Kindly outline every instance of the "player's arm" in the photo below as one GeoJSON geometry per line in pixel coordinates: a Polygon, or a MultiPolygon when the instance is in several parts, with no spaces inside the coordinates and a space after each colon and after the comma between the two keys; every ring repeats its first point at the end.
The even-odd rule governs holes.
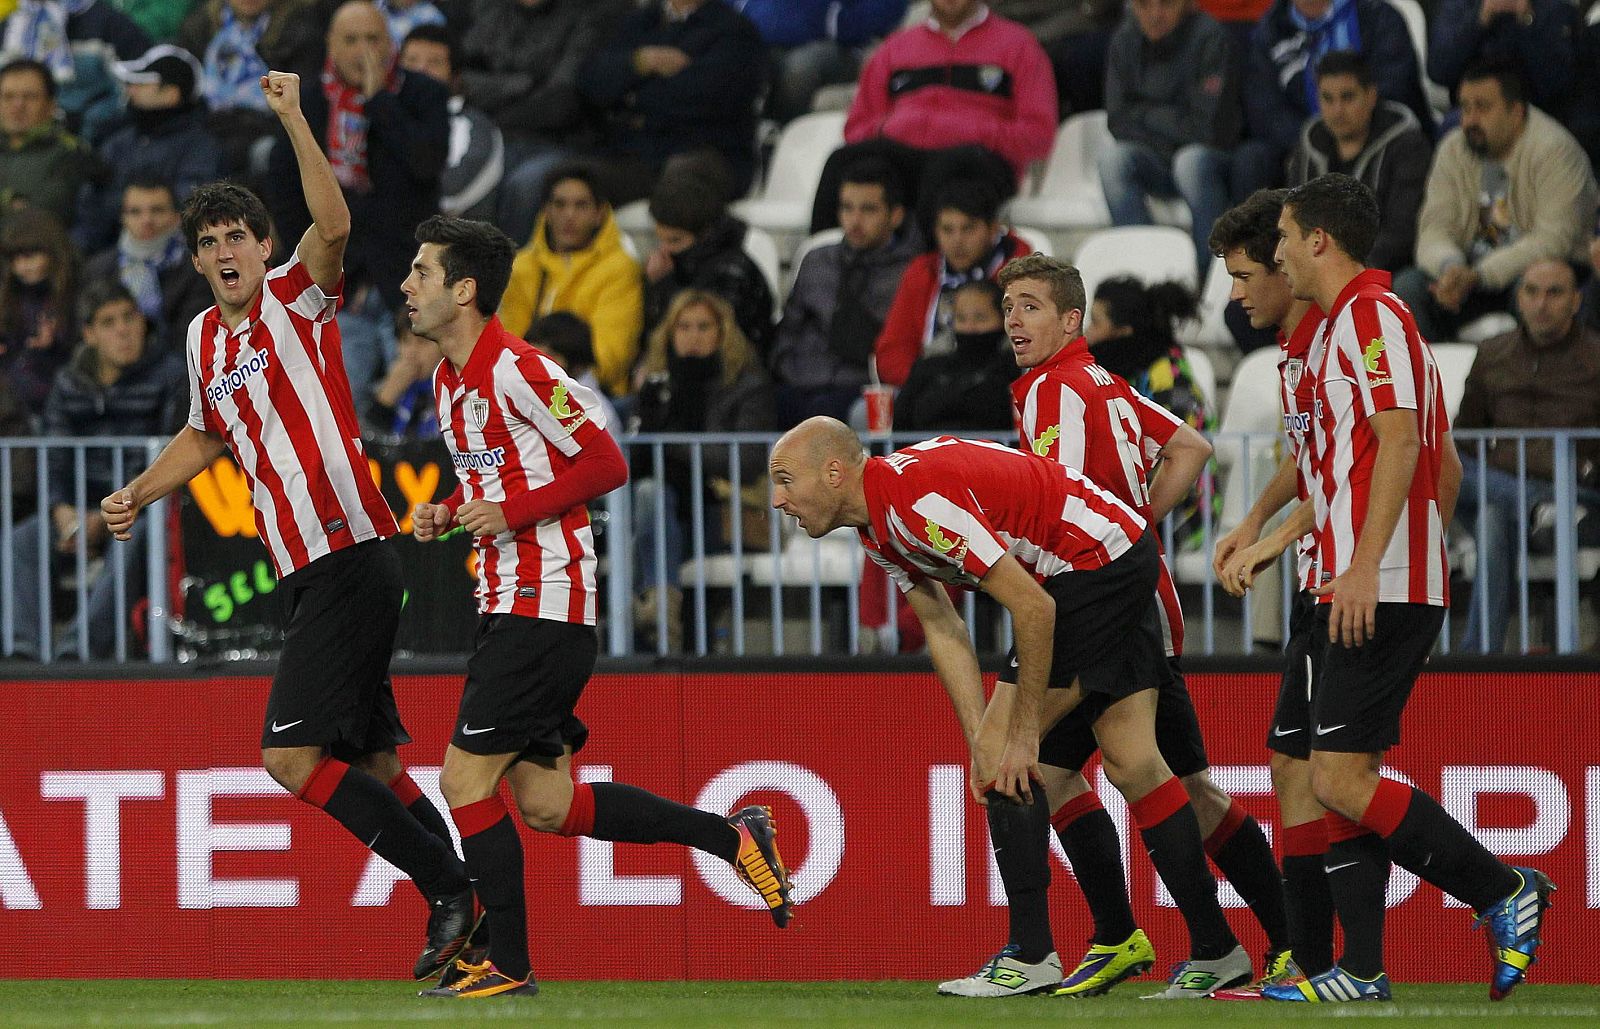
{"type": "Polygon", "coordinates": [[[980,669],[965,623],[943,587],[932,579],[920,579],[905,596],[921,624],[935,670],[950,699],[970,748],[975,743],[985,704],[980,669]]]}
{"type": "Polygon", "coordinates": [[[223,454],[226,448],[224,442],[212,433],[186,426],[180,430],[152,463],[131,482],[102,500],[101,509],[107,528],[118,540],[127,541],[139,510],[170,493],[192,479],[223,454]]]}
{"type": "Polygon", "coordinates": [[[1214,549],[1213,571],[1220,581],[1230,560],[1240,551],[1256,543],[1267,521],[1297,497],[1297,468],[1293,456],[1286,456],[1280,463],[1268,485],[1252,506],[1241,523],[1218,540],[1214,549]]]}
{"type": "Polygon", "coordinates": [[[1153,517],[1156,522],[1163,520],[1194,487],[1213,453],[1212,446],[1199,431],[1183,422],[1159,452],[1160,463],[1149,484],[1149,498],[1153,517]]]}
{"type": "Polygon", "coordinates": [[[1218,573],[1218,581],[1229,594],[1241,598],[1253,585],[1254,579],[1295,542],[1315,528],[1315,507],[1309,500],[1300,502],[1280,525],[1265,537],[1233,553],[1218,573]]]}
{"type": "Polygon", "coordinates": [[[300,79],[294,73],[270,72],[260,81],[269,106],[282,123],[294,152],[306,204],[313,221],[297,245],[297,254],[313,281],[328,295],[335,295],[339,289],[344,251],[351,229],[351,217],[338,182],[309,125],[300,106],[300,79]]]}
{"type": "Polygon", "coordinates": [[[1438,505],[1442,532],[1449,529],[1458,500],[1463,474],[1463,466],[1451,433],[1446,431],[1442,438],[1439,473],[1437,485],[1438,505]]]}
{"type": "Polygon", "coordinates": [[[459,504],[455,517],[475,536],[493,536],[506,531],[518,532],[596,499],[626,484],[628,475],[626,462],[615,440],[610,433],[590,424],[584,426],[582,445],[574,456],[574,462],[548,483],[535,489],[508,497],[504,502],[477,500],[459,504]]]}
{"type": "Polygon", "coordinates": [[[1329,629],[1330,640],[1357,647],[1374,633],[1380,561],[1389,543],[1407,499],[1421,448],[1416,411],[1405,408],[1392,408],[1369,415],[1369,426],[1379,442],[1369,485],[1368,504],[1359,537],[1348,568],[1339,578],[1312,591],[1318,596],[1333,595],[1329,629]]]}
{"type": "Polygon", "coordinates": [[[1011,613],[1018,665],[1016,688],[993,788],[1009,798],[1031,804],[1031,781],[1038,778],[1038,756],[1040,716],[1052,658],[1056,603],[1012,555],[1006,554],[993,564],[979,586],[1011,613]]]}

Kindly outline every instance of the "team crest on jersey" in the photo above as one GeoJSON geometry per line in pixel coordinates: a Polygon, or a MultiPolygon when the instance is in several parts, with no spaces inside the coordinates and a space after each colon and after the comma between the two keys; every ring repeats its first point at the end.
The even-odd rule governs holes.
{"type": "Polygon", "coordinates": [[[1387,385],[1393,382],[1392,375],[1380,374],[1378,363],[1386,348],[1386,342],[1382,336],[1373,339],[1368,343],[1363,352],[1363,363],[1371,386],[1387,385]]]}
{"type": "Polygon", "coordinates": [[[967,540],[958,535],[952,539],[945,536],[942,528],[931,519],[925,521],[925,533],[934,550],[942,556],[956,564],[962,564],[969,548],[967,540]]]}
{"type": "Polygon", "coordinates": [[[1284,372],[1286,383],[1290,392],[1296,391],[1304,373],[1304,363],[1302,359],[1294,358],[1286,361],[1284,372]]]}
{"type": "Polygon", "coordinates": [[[589,417],[583,409],[573,410],[569,404],[570,392],[566,386],[558,383],[553,387],[551,400],[547,407],[548,412],[569,432],[575,431],[589,417]]]}
{"type": "Polygon", "coordinates": [[[469,401],[469,416],[477,429],[482,430],[487,423],[490,405],[488,399],[474,398],[469,401]]]}
{"type": "Polygon", "coordinates": [[[1052,425],[1042,432],[1038,438],[1033,441],[1032,450],[1038,456],[1044,457],[1048,456],[1050,449],[1060,437],[1060,425],[1052,425]]]}

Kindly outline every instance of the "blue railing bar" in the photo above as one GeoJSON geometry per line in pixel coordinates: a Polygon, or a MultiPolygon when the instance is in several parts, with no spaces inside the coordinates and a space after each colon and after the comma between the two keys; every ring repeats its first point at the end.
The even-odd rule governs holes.
{"type": "Polygon", "coordinates": [[[1575,451],[1568,436],[1562,435],[1554,439],[1553,466],[1554,501],[1556,505],[1555,540],[1556,648],[1560,654],[1571,654],[1577,646],[1576,621],[1578,595],[1576,585],[1576,482],[1575,451]]]}
{"type": "Polygon", "coordinates": [[[694,589],[695,628],[694,652],[702,657],[707,653],[705,560],[705,517],[703,491],[703,446],[695,446],[690,449],[690,505],[691,535],[696,573],[696,581],[694,589]]]}

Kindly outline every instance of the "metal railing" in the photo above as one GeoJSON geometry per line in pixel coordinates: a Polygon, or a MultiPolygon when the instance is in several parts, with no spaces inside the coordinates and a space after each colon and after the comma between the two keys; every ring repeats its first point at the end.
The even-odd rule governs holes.
{"type": "MultiPolygon", "coordinates": [[[[813,542],[769,506],[764,471],[775,434],[655,434],[625,438],[632,483],[595,503],[602,542],[601,627],[606,653],[619,657],[640,654],[821,656],[897,650],[893,587],[865,578],[863,556],[851,530],[813,542]],[[680,592],[657,588],[647,611],[636,611],[637,582],[676,583],[680,592]],[[678,482],[677,496],[645,486],[646,480],[678,482]],[[681,556],[664,544],[676,527],[681,556]],[[639,492],[646,491],[647,506],[634,510],[639,492]],[[672,639],[681,614],[682,639],[672,639]]],[[[111,480],[120,483],[159,451],[165,439],[91,438],[67,440],[0,439],[0,653],[17,657],[19,636],[37,635],[42,661],[64,652],[164,661],[174,656],[166,504],[146,509],[142,569],[135,567],[127,546],[107,545],[99,580],[89,542],[81,532],[65,549],[56,541],[49,510],[57,502],[96,511],[100,497],[88,496],[89,461],[109,460],[111,480]],[[110,595],[109,638],[92,638],[90,596],[97,584],[110,595]],[[66,497],[52,496],[47,464],[52,454],[71,462],[73,487],[66,497]],[[146,649],[130,636],[130,609],[139,596],[149,597],[146,649]],[[31,510],[16,474],[28,460],[36,466],[26,478],[36,496],[31,510]],[[24,609],[17,586],[24,575],[39,602],[24,609]],[[77,612],[62,620],[54,598],[75,600],[77,612]]],[[[1511,650],[1571,653],[1579,646],[1580,587],[1600,575],[1600,548],[1578,547],[1577,443],[1600,438],[1600,431],[1458,432],[1463,460],[1484,460],[1491,442],[1516,449],[1517,491],[1513,599],[1518,627],[1511,650]],[[1550,444],[1556,470],[1543,514],[1552,531],[1549,554],[1530,549],[1528,447],[1537,441],[1550,444]],[[1535,624],[1549,624],[1548,639],[1535,637],[1535,624]]],[[[1210,557],[1217,537],[1241,517],[1282,454],[1279,433],[1218,433],[1222,514],[1199,504],[1199,546],[1178,546],[1171,518],[1161,527],[1169,560],[1184,599],[1189,654],[1238,654],[1282,639],[1294,590],[1292,553],[1241,602],[1225,595],[1212,574],[1210,557]]],[[[965,593],[959,603],[980,653],[1003,652],[1010,642],[1010,619],[988,599],[965,593]]],[[[1440,651],[1478,649],[1489,637],[1485,604],[1470,624],[1459,603],[1440,640],[1440,651]]],[[[921,440],[927,434],[900,434],[867,442],[874,454],[921,440]]],[[[1480,509],[1492,501],[1481,478],[1475,498],[1480,509]]],[[[1463,554],[1464,531],[1457,524],[1452,552],[1463,554]]]]}

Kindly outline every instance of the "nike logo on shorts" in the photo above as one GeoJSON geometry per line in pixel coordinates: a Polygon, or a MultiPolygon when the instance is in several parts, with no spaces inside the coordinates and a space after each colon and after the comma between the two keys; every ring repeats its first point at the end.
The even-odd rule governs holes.
{"type": "Polygon", "coordinates": [[[1317,736],[1324,735],[1345,727],[1349,723],[1341,723],[1337,725],[1329,727],[1323,727],[1319,724],[1316,729],[1317,736]]]}
{"type": "Polygon", "coordinates": [[[1330,874],[1339,870],[1357,865],[1360,861],[1351,861],[1341,864],[1324,868],[1325,874],[1330,874]]]}
{"type": "Polygon", "coordinates": [[[490,727],[475,729],[463,724],[462,734],[467,736],[476,735],[492,731],[496,727],[490,727]]]}
{"type": "Polygon", "coordinates": [[[275,733],[283,731],[302,723],[305,719],[301,719],[292,722],[280,725],[275,720],[271,726],[271,731],[275,733]]]}
{"type": "Polygon", "coordinates": [[[1273,733],[1274,737],[1281,737],[1293,734],[1302,731],[1301,728],[1285,729],[1275,727],[1273,733]]]}

